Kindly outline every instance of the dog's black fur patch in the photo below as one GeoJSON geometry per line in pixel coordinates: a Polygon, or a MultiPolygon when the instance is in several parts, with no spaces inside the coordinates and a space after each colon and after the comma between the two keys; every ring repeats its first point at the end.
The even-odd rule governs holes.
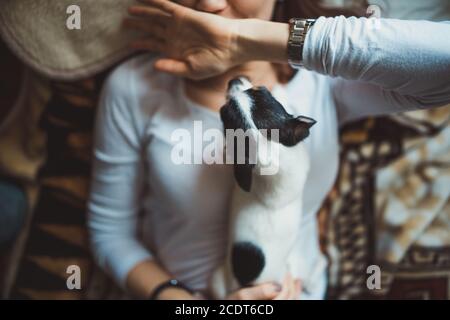
{"type": "Polygon", "coordinates": [[[270,134],[270,129],[279,129],[279,142],[286,146],[294,146],[305,139],[309,136],[309,129],[317,122],[310,118],[301,116],[296,118],[287,112],[284,108],[272,95],[266,87],[258,87],[246,91],[252,99],[253,101],[252,117],[255,124],[258,129],[268,129],[268,139],[271,139],[270,134]]]}
{"type": "Polygon", "coordinates": [[[231,261],[232,265],[232,270],[235,277],[241,286],[246,286],[251,284],[260,274],[264,268],[265,264],[265,257],[263,252],[260,247],[257,246],[250,242],[238,242],[233,245],[231,261]]]}

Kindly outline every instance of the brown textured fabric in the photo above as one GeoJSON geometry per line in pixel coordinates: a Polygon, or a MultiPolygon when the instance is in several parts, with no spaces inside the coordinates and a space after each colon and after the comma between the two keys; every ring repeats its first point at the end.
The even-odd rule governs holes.
{"type": "Polygon", "coordinates": [[[46,161],[39,171],[40,192],[37,202],[24,254],[17,275],[11,297],[22,299],[82,299],[85,294],[93,264],[90,254],[87,238],[85,202],[87,198],[90,172],[90,158],[92,146],[92,135],[97,99],[103,79],[103,74],[93,79],[72,83],[51,83],[52,97],[40,119],[40,126],[48,136],[46,161]],[[78,265],[82,272],[82,290],[68,290],[66,284],[67,275],[66,270],[69,265],[78,265]]]}

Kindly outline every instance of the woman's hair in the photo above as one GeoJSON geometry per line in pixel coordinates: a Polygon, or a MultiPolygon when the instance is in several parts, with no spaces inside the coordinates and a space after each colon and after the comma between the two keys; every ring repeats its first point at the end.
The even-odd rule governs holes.
{"type": "Polygon", "coordinates": [[[280,22],[288,22],[292,18],[317,18],[321,16],[327,16],[329,17],[343,15],[347,17],[352,16],[364,16],[368,5],[365,0],[359,2],[350,7],[339,8],[335,7],[325,6],[321,0],[277,0],[273,20],[280,22]]]}
{"type": "MultiPolygon", "coordinates": [[[[272,20],[274,21],[287,23],[292,18],[317,18],[321,16],[325,16],[330,17],[342,15],[347,17],[352,16],[362,17],[366,14],[368,3],[364,0],[360,1],[359,4],[350,7],[340,8],[328,7],[324,6],[321,0],[277,0],[272,20]]],[[[287,65],[277,65],[276,72],[277,70],[279,81],[282,83],[286,83],[295,75],[296,71],[287,65]]]]}

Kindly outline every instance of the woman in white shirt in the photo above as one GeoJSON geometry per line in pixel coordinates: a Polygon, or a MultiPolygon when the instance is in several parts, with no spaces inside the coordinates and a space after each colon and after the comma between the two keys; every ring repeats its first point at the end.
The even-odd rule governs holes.
{"type": "Polygon", "coordinates": [[[149,32],[149,37],[134,44],[138,48],[157,51],[165,55],[155,60],[149,55],[142,55],[129,60],[115,70],[106,82],[99,108],[97,121],[94,168],[89,205],[89,223],[94,254],[99,265],[109,272],[122,286],[140,297],[148,297],[157,290],[159,299],[188,299],[198,296],[207,297],[208,278],[225,257],[227,208],[234,179],[230,166],[215,164],[176,165],[171,159],[172,151],[179,142],[172,139],[175,130],[184,129],[204,147],[212,142],[202,140],[201,132],[211,128],[223,129],[218,111],[224,103],[228,81],[239,75],[245,75],[256,85],[266,85],[291,114],[309,116],[317,121],[305,143],[309,151],[312,164],[305,187],[303,216],[298,249],[304,257],[314,291],[301,293],[301,279],[293,279],[287,274],[283,284],[269,283],[241,290],[228,297],[234,299],[289,299],[302,298],[319,299],[324,297],[326,284],[325,263],[318,244],[316,214],[336,178],[338,163],[338,129],[340,124],[363,117],[445,105],[450,101],[450,24],[421,21],[379,20],[360,18],[319,18],[307,34],[302,54],[304,68],[292,75],[287,82],[283,81],[287,73],[277,63],[287,63],[288,23],[269,22],[276,1],[256,0],[182,0],[177,4],[164,0],[146,0],[147,5],[130,8],[132,14],[143,19],[127,21],[129,26],[149,32]],[[175,278],[186,286],[167,285],[167,281],[175,278]],[[201,123],[200,136],[195,123],[201,123]]]}

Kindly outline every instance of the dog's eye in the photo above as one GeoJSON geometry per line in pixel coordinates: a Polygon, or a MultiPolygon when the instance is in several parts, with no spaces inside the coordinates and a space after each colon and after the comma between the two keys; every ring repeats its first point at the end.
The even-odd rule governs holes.
{"type": "Polygon", "coordinates": [[[265,92],[268,91],[267,87],[263,86],[257,86],[253,89],[256,91],[261,91],[265,92]]]}

